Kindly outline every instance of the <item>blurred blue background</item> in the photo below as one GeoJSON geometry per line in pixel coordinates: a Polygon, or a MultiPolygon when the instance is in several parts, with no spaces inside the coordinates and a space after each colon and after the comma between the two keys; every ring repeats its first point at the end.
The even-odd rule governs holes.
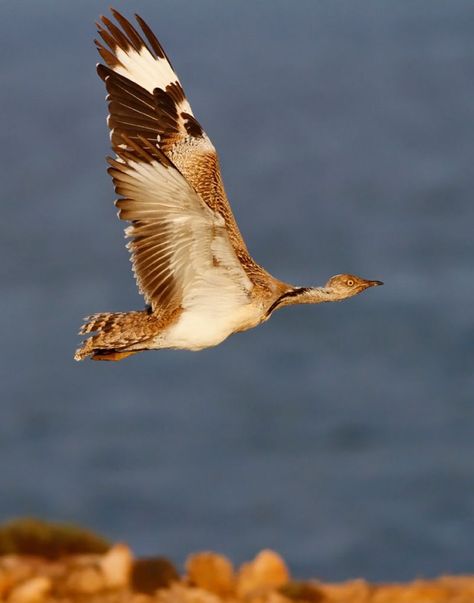
{"type": "Polygon", "coordinates": [[[237,218],[254,257],[276,276],[296,284],[320,284],[334,273],[349,272],[386,281],[386,286],[343,303],[281,310],[269,323],[201,353],[163,351],[139,355],[116,364],[72,361],[82,316],[94,312],[142,308],[131,273],[104,159],[109,150],[103,84],[95,74],[94,19],[108,10],[109,0],[72,2],[24,0],[0,4],[2,129],[1,320],[0,520],[25,515],[78,522],[131,545],[138,554],[164,553],[180,563],[190,551],[216,549],[240,563],[265,546],[281,552],[296,575],[340,579],[358,576],[382,580],[474,571],[471,552],[474,533],[474,202],[474,4],[469,0],[321,0],[243,2],[210,0],[114,1],[114,6],[129,16],[138,11],[153,27],[171,57],[196,114],[219,150],[225,182],[237,218]]]}

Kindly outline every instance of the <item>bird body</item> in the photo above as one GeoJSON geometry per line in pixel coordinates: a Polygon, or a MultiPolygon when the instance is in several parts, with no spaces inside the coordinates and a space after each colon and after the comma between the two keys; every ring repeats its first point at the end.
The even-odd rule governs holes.
{"type": "Polygon", "coordinates": [[[120,218],[131,223],[126,232],[137,285],[147,304],[147,309],[139,311],[96,314],[87,318],[80,334],[92,334],[76,352],[75,359],[118,360],[143,350],[166,348],[198,350],[219,344],[231,334],[251,328],[268,319],[278,307],[299,303],[317,303],[344,299],[380,283],[345,274],[332,277],[324,287],[294,287],[273,277],[251,257],[233,215],[224,189],[216,151],[209,138],[195,117],[181,85],[162,47],[148,25],[137,15],[140,32],[118,12],[111,9],[118,25],[103,16],[97,30],[104,42],[95,42],[106,65],[98,65],[98,74],[105,81],[109,111],[108,121],[115,158],[109,158],[109,171],[119,198],[116,202],[120,218]]]}

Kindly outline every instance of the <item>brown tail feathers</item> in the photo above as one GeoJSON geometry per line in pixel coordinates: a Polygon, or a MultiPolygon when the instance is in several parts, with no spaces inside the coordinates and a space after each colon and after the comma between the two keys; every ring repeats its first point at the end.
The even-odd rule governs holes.
{"type": "Polygon", "coordinates": [[[140,311],[113,313],[101,313],[86,317],[86,321],[78,334],[97,333],[84,341],[82,346],[76,352],[74,358],[79,361],[91,356],[94,360],[117,361],[138,352],[136,345],[150,338],[150,323],[152,318],[145,309],[144,311],[140,311]]]}

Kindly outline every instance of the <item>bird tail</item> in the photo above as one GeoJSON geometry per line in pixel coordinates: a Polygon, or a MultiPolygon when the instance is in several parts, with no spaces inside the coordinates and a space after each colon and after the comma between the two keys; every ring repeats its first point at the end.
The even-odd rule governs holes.
{"type": "Polygon", "coordinates": [[[99,313],[86,317],[85,322],[79,331],[80,335],[95,333],[84,341],[81,347],[77,349],[74,358],[79,361],[91,356],[93,360],[102,360],[117,361],[138,352],[137,345],[150,338],[149,325],[149,315],[146,310],[141,311],[110,313],[99,313]]]}

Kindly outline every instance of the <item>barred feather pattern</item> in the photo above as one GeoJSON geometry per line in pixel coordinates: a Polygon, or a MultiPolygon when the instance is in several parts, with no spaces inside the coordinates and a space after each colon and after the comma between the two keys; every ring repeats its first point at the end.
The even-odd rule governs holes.
{"type": "Polygon", "coordinates": [[[147,310],[139,311],[108,313],[100,313],[87,317],[85,323],[78,334],[97,333],[84,341],[82,346],[75,352],[75,359],[80,360],[92,355],[96,352],[106,350],[124,350],[130,346],[149,340],[156,332],[160,321],[156,315],[149,314],[147,310]]]}

